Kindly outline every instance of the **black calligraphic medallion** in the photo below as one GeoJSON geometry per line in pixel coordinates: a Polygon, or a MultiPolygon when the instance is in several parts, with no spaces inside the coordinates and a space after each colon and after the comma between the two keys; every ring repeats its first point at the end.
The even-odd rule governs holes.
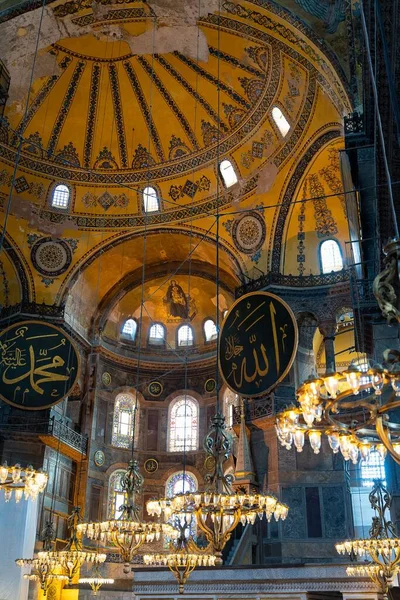
{"type": "Polygon", "coordinates": [[[296,320],[289,306],[276,295],[266,292],[255,292],[243,296],[236,301],[225,318],[220,334],[219,359],[219,367],[223,379],[230,389],[237,394],[247,397],[257,396],[268,392],[286,376],[294,360],[298,343],[298,332],[296,320]]]}
{"type": "Polygon", "coordinates": [[[25,410],[39,410],[47,408],[59,402],[68,395],[76,382],[79,374],[79,355],[71,338],[59,327],[40,321],[26,321],[15,324],[0,332],[0,398],[9,404],[25,410]]]}

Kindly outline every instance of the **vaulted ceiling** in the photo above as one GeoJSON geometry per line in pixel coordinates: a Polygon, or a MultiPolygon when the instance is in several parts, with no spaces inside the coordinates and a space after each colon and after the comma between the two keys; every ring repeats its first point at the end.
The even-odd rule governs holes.
{"type": "MultiPolygon", "coordinates": [[[[166,2],[77,2],[72,0],[50,4],[0,23],[0,49],[11,75],[10,96],[0,134],[0,196],[6,204],[12,187],[12,199],[6,241],[17,255],[28,282],[26,293],[30,300],[61,304],[70,293],[69,308],[82,302],[86,311],[70,316],[85,335],[96,312],[117,284],[145,263],[148,275],[161,264],[168,273],[168,264],[182,262],[182,273],[187,267],[187,257],[204,266],[204,278],[210,265],[216,265],[215,240],[221,240],[221,269],[230,275],[231,290],[256,270],[296,273],[296,253],[281,251],[288,237],[296,244],[298,215],[292,220],[291,201],[304,190],[304,177],[310,177],[312,163],[326,191],[338,175],[342,116],[351,110],[347,85],[337,60],[314,33],[278,4],[258,1],[166,2]],[[62,182],[71,187],[71,204],[66,214],[50,206],[55,184],[62,182]],[[149,183],[159,193],[161,211],[143,214],[142,191],[149,183]],[[240,181],[226,190],[217,171],[222,158],[229,158],[240,181]],[[283,137],[272,117],[272,107],[279,106],[291,126],[288,134],[283,137]],[[138,245],[144,238],[149,240],[145,252],[138,245]],[[53,264],[65,260],[58,271],[53,264]],[[14,159],[19,165],[13,178],[14,159]]],[[[304,231],[309,232],[310,273],[319,270],[318,261],[312,257],[312,248],[318,247],[318,210],[308,211],[304,231]]],[[[343,214],[336,219],[337,238],[346,239],[346,222],[343,214]]],[[[340,207],[340,188],[334,187],[338,195],[333,201],[340,207]]]]}

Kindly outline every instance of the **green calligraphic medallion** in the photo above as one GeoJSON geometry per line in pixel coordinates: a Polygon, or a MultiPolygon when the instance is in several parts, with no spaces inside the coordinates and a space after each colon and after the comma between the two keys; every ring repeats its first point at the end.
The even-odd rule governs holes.
{"type": "Polygon", "coordinates": [[[243,296],[236,301],[225,318],[220,334],[219,357],[219,368],[224,381],[233,392],[242,396],[251,397],[267,393],[281,381],[287,374],[295,358],[298,342],[298,333],[297,324],[293,313],[288,305],[278,297],[268,292],[255,292],[243,296]]]}
{"type": "Polygon", "coordinates": [[[80,366],[79,355],[73,341],[61,328],[44,322],[31,320],[15,324],[0,332],[0,398],[9,404],[25,410],[38,410],[47,408],[59,402],[67,396],[77,381],[80,366]]]}

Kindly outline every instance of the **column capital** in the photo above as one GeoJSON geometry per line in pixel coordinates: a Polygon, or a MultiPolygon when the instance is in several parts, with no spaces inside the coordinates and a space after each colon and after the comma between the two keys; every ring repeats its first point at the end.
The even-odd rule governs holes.
{"type": "Polygon", "coordinates": [[[324,339],[324,340],[329,339],[334,340],[336,335],[337,329],[337,325],[336,320],[330,319],[328,320],[322,321],[318,323],[318,328],[324,339]]]}

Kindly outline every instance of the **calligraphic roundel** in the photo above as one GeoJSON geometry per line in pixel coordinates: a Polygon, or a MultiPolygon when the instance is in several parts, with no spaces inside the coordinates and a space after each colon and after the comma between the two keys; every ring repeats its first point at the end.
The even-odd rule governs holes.
{"type": "Polygon", "coordinates": [[[24,410],[39,410],[47,408],[59,402],[68,395],[76,382],[79,372],[80,361],[74,342],[61,328],[44,322],[34,320],[17,323],[7,328],[0,333],[0,398],[10,404],[24,410]]]}
{"type": "Polygon", "coordinates": [[[222,325],[220,334],[219,355],[219,367],[223,380],[233,392],[245,397],[259,396],[268,392],[280,382],[287,374],[294,360],[298,343],[298,333],[297,324],[293,313],[288,305],[277,296],[268,292],[254,292],[241,297],[233,304],[222,325]]]}

